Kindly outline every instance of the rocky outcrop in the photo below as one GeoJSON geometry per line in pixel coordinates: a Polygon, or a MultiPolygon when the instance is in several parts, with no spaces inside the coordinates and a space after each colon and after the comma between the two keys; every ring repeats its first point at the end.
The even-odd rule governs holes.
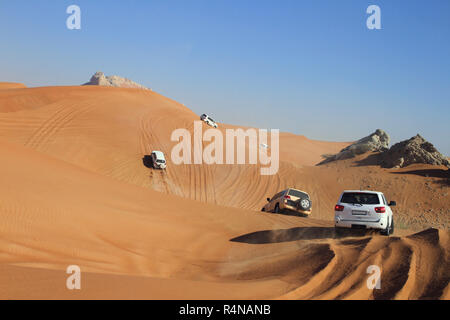
{"type": "Polygon", "coordinates": [[[382,152],[387,150],[389,145],[390,139],[389,135],[381,129],[377,129],[375,132],[368,136],[361,139],[347,147],[341,150],[338,154],[330,155],[324,155],[325,160],[324,160],[319,164],[329,163],[327,162],[352,158],[358,155],[368,152],[382,152]]]}
{"type": "Polygon", "coordinates": [[[405,167],[411,164],[417,163],[435,165],[441,165],[450,166],[448,159],[439,152],[433,145],[418,134],[408,140],[405,140],[394,145],[387,151],[381,155],[381,166],[388,168],[396,168],[405,167]]]}
{"type": "Polygon", "coordinates": [[[88,83],[82,84],[85,85],[89,85],[106,86],[126,88],[130,88],[149,89],[128,79],[117,76],[107,76],[102,72],[98,72],[93,75],[88,83]]]}

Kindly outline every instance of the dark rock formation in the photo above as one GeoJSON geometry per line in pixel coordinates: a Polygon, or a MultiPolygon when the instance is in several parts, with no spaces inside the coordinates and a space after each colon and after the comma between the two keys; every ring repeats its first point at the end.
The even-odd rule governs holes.
{"type": "Polygon", "coordinates": [[[450,166],[448,159],[439,152],[433,145],[418,134],[410,139],[398,143],[394,145],[387,151],[381,155],[381,166],[388,168],[396,168],[405,167],[411,164],[417,163],[435,165],[443,165],[450,166]]]}

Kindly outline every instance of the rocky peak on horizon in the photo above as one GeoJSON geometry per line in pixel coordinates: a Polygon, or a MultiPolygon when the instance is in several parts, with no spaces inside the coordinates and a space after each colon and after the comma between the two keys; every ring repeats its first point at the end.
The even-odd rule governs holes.
{"type": "Polygon", "coordinates": [[[91,77],[90,81],[82,85],[90,85],[105,86],[125,88],[130,88],[149,89],[141,85],[126,78],[120,77],[115,75],[111,76],[107,76],[102,72],[97,72],[91,77]]]}
{"type": "Polygon", "coordinates": [[[324,164],[332,161],[348,159],[367,152],[382,152],[387,150],[390,142],[390,138],[388,134],[384,131],[378,128],[375,132],[359,140],[343,149],[339,153],[332,155],[324,155],[325,159],[319,164],[324,164]]]}
{"type": "Polygon", "coordinates": [[[411,164],[417,163],[435,165],[443,165],[450,167],[448,159],[437,150],[432,143],[429,142],[418,134],[417,135],[409,139],[396,144],[382,154],[381,163],[382,166],[388,168],[398,168],[405,167],[411,164]]]}

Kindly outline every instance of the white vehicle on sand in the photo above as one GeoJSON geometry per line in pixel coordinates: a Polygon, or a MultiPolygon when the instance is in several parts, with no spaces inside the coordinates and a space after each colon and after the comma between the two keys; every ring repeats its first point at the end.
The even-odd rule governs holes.
{"type": "Polygon", "coordinates": [[[163,152],[159,151],[153,151],[151,155],[153,168],[158,169],[166,169],[166,162],[165,157],[163,152]]]}
{"type": "Polygon", "coordinates": [[[210,126],[216,128],[218,128],[218,126],[216,122],[206,114],[202,114],[200,117],[200,119],[210,126]]]}
{"type": "Polygon", "coordinates": [[[383,193],[375,191],[347,190],[341,194],[339,201],[335,206],[335,229],[338,234],[344,228],[378,229],[383,234],[388,236],[394,232],[394,222],[393,213],[390,207],[396,205],[396,201],[387,202],[383,193]]]}

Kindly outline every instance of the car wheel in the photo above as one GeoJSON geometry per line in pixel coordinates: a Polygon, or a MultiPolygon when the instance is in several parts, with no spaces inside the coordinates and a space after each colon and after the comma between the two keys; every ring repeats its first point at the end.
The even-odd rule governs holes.
{"type": "Polygon", "coordinates": [[[343,228],[337,227],[334,228],[335,232],[335,236],[338,238],[342,237],[344,235],[344,231],[343,228]]]}
{"type": "Polygon", "coordinates": [[[385,229],[384,228],[381,232],[382,235],[389,236],[390,234],[390,228],[391,228],[390,224],[388,224],[385,229]]]}
{"type": "Polygon", "coordinates": [[[394,219],[392,216],[392,219],[390,229],[390,234],[392,235],[394,232],[394,219]]]}
{"type": "Polygon", "coordinates": [[[279,213],[280,211],[279,204],[276,204],[274,209],[274,213],[279,213]]]}
{"type": "Polygon", "coordinates": [[[305,198],[297,201],[297,207],[298,209],[306,211],[310,209],[312,205],[311,204],[311,200],[306,198],[305,198]]]}
{"type": "Polygon", "coordinates": [[[265,212],[265,208],[263,207],[261,210],[261,212],[265,212]]]}

